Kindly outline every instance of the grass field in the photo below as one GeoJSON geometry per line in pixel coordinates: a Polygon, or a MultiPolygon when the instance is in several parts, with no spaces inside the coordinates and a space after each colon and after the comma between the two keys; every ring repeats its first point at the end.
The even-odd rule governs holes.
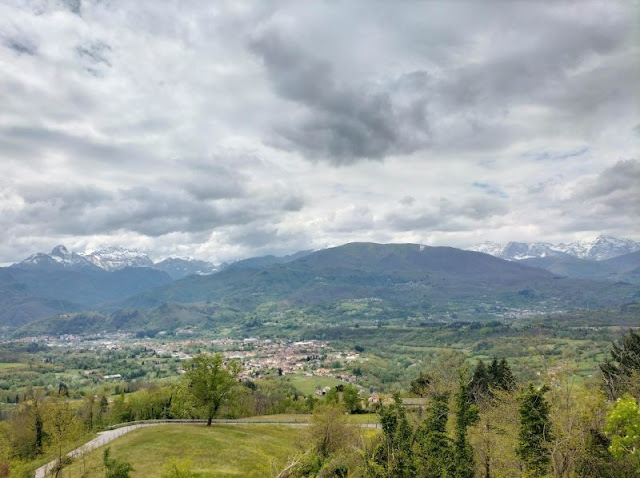
{"type": "MultiPolygon", "coordinates": [[[[171,459],[186,460],[191,462],[191,469],[199,477],[264,477],[273,476],[287,464],[289,458],[300,452],[298,444],[303,443],[304,427],[269,424],[257,424],[253,425],[216,425],[209,427],[202,425],[162,425],[136,430],[110,443],[112,457],[129,461],[135,469],[131,474],[131,478],[160,477],[163,465],[171,459]]],[[[103,476],[102,461],[102,454],[105,447],[100,447],[77,461],[62,473],[65,478],[78,478],[82,476],[103,476]]]]}
{"type": "Polygon", "coordinates": [[[285,377],[302,395],[313,395],[317,389],[321,389],[327,386],[333,387],[342,384],[343,386],[346,382],[330,377],[309,377],[298,375],[289,375],[285,377]]]}
{"type": "Polygon", "coordinates": [[[29,366],[28,365],[24,363],[14,362],[0,362],[0,371],[14,370],[17,369],[26,368],[29,366]]]}

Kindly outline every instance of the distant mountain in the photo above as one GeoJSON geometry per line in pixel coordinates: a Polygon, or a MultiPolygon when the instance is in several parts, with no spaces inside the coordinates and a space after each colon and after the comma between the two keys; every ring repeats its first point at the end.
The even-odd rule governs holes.
{"type": "Polygon", "coordinates": [[[153,264],[153,268],[164,271],[175,280],[181,279],[190,275],[207,275],[218,271],[220,267],[215,265],[211,262],[193,259],[173,258],[168,258],[164,260],[153,264]]]}
{"type": "Polygon", "coordinates": [[[98,267],[81,255],[74,252],[70,252],[64,245],[58,245],[52,249],[51,253],[37,253],[30,256],[21,262],[12,265],[11,268],[24,269],[55,270],[68,270],[79,269],[83,270],[98,269],[98,267]]]}
{"type": "Polygon", "coordinates": [[[227,265],[224,269],[254,268],[267,266],[271,265],[288,263],[306,256],[314,252],[313,250],[303,250],[290,255],[282,256],[269,255],[250,258],[237,261],[227,265]]]}
{"type": "Polygon", "coordinates": [[[87,251],[80,254],[91,263],[104,270],[111,271],[119,270],[128,267],[153,267],[153,262],[146,253],[140,251],[128,249],[116,246],[112,246],[94,251],[87,251]]]}
{"type": "Polygon", "coordinates": [[[523,242],[510,242],[505,244],[486,242],[470,247],[469,250],[486,253],[506,260],[515,261],[538,258],[571,256],[576,258],[597,261],[602,261],[634,252],[640,251],[640,243],[627,239],[622,239],[605,236],[599,236],[595,239],[590,241],[586,240],[565,244],[555,244],[540,242],[527,243],[523,242]]]}
{"type": "Polygon", "coordinates": [[[7,268],[0,268],[0,327],[14,328],[28,322],[58,314],[93,308],[134,295],[154,287],[161,286],[171,282],[171,278],[164,272],[148,268],[135,268],[129,267],[115,271],[106,271],[94,266],[73,268],[55,267],[48,264],[42,267],[24,267],[14,266],[7,268]]]}
{"type": "Polygon", "coordinates": [[[153,262],[145,253],[114,246],[94,251],[87,251],[79,253],[69,251],[64,245],[58,245],[49,253],[36,253],[24,260],[11,266],[13,268],[47,270],[99,270],[114,271],[129,267],[153,267],[153,262]]]}
{"type": "Polygon", "coordinates": [[[430,247],[411,244],[387,244],[353,243],[312,253],[290,262],[252,268],[230,268],[209,276],[191,276],[156,289],[150,290],[121,303],[123,307],[148,308],[167,303],[223,302],[247,311],[266,303],[284,302],[295,305],[332,307],[344,300],[378,301],[379,308],[390,309],[406,317],[414,311],[461,309],[470,314],[496,304],[527,308],[542,308],[548,306],[572,308],[605,306],[620,303],[638,293],[637,288],[610,283],[561,278],[547,271],[516,262],[505,261],[486,254],[445,247],[430,247]]]}

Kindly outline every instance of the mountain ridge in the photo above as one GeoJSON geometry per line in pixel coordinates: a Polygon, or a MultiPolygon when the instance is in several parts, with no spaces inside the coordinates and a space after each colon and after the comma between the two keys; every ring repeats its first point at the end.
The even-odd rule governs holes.
{"type": "Polygon", "coordinates": [[[640,250],[640,243],[629,239],[623,239],[610,236],[600,235],[594,239],[577,241],[567,244],[563,243],[555,244],[544,242],[516,242],[498,243],[487,241],[467,248],[467,250],[486,253],[503,259],[512,261],[568,255],[581,259],[600,261],[614,258],[640,250]]]}

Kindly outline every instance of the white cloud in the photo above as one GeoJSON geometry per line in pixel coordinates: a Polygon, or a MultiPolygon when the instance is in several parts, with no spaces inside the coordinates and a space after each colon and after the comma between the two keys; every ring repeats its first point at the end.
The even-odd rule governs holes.
{"type": "Polygon", "coordinates": [[[37,1],[16,0],[0,6],[0,264],[61,243],[77,248],[112,243],[141,248],[157,256],[183,254],[221,261],[262,253],[282,253],[356,240],[407,241],[464,246],[480,240],[564,240],[605,232],[639,239],[637,198],[630,180],[637,173],[639,52],[633,6],[625,1],[493,2],[352,2],[335,4],[282,1],[269,2],[37,1]]]}

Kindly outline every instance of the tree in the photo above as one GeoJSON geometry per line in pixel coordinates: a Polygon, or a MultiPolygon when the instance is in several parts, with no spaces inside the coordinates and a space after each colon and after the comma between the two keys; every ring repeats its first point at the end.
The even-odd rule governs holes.
{"type": "Polygon", "coordinates": [[[409,478],[415,476],[415,471],[412,448],[413,430],[408,420],[405,409],[398,394],[396,392],[393,404],[380,410],[380,420],[383,434],[380,441],[374,448],[365,461],[366,476],[375,477],[398,478],[409,478]]]}
{"type": "Polygon", "coordinates": [[[411,389],[409,390],[414,394],[420,397],[426,397],[432,380],[431,376],[421,371],[417,378],[410,382],[411,389]]]}
{"type": "Polygon", "coordinates": [[[495,389],[491,397],[483,399],[478,404],[479,410],[479,420],[469,431],[469,439],[472,444],[475,454],[475,459],[481,471],[479,475],[483,478],[521,476],[516,450],[518,443],[518,426],[519,418],[518,403],[514,393],[495,389]]]}
{"type": "Polygon", "coordinates": [[[535,477],[543,476],[548,472],[550,460],[548,446],[551,439],[549,413],[549,406],[543,395],[549,390],[546,386],[536,389],[530,383],[528,388],[522,392],[519,398],[520,406],[519,405],[520,424],[519,441],[517,449],[517,453],[524,465],[526,476],[535,477]]]}
{"type": "Polygon", "coordinates": [[[483,397],[487,397],[489,395],[490,377],[483,360],[479,359],[476,365],[469,388],[474,402],[479,402],[483,397]]]}
{"type": "Polygon", "coordinates": [[[606,426],[605,430],[611,435],[611,444],[609,449],[614,457],[619,460],[628,460],[635,466],[636,472],[640,473],[640,408],[636,400],[627,394],[616,400],[616,404],[612,411],[608,414],[606,426]]]}
{"type": "Polygon", "coordinates": [[[80,434],[80,428],[79,423],[74,412],[67,401],[61,401],[57,400],[47,402],[44,413],[46,418],[45,423],[45,430],[51,441],[51,445],[55,452],[56,458],[56,463],[53,469],[53,473],[56,478],[60,476],[64,467],[71,463],[71,459],[63,453],[64,447],[74,441],[80,434]]]}
{"type": "Polygon", "coordinates": [[[217,414],[221,406],[227,403],[234,387],[237,383],[237,377],[241,370],[240,362],[233,360],[225,364],[223,355],[219,353],[214,355],[200,354],[189,361],[185,367],[186,371],[185,375],[188,391],[198,406],[206,410],[207,426],[211,425],[213,419],[217,414]]]}
{"type": "Polygon", "coordinates": [[[105,478],[129,478],[129,473],[134,470],[133,466],[128,462],[124,460],[113,458],[111,458],[110,453],[110,447],[107,447],[103,453],[103,463],[105,470],[105,478]]]}
{"type": "Polygon", "coordinates": [[[325,405],[320,405],[314,410],[311,420],[309,431],[309,440],[318,456],[325,460],[331,455],[351,447],[355,440],[355,434],[353,429],[346,421],[343,409],[339,406],[325,405]]]}
{"type": "Polygon", "coordinates": [[[415,464],[419,476],[426,476],[436,478],[450,476],[453,470],[453,452],[451,440],[447,435],[446,429],[449,411],[449,393],[435,393],[427,409],[425,418],[416,431],[414,444],[415,464]]]}
{"type": "Polygon", "coordinates": [[[474,460],[473,449],[467,438],[467,429],[478,421],[478,410],[476,406],[471,403],[471,396],[464,372],[461,371],[459,377],[459,387],[456,396],[456,413],[455,436],[453,445],[454,457],[454,471],[453,476],[457,478],[473,478],[475,474],[474,471],[474,460]]]}
{"type": "Polygon", "coordinates": [[[619,344],[613,344],[610,353],[611,357],[599,366],[603,375],[605,388],[610,398],[614,399],[620,396],[629,390],[631,383],[633,377],[637,378],[640,371],[640,334],[630,329],[629,334],[624,334],[621,339],[619,344]]]}
{"type": "Polygon", "coordinates": [[[361,400],[359,394],[358,388],[353,385],[349,384],[343,388],[343,402],[346,409],[350,414],[359,413],[362,411],[362,407],[361,400]]]}

